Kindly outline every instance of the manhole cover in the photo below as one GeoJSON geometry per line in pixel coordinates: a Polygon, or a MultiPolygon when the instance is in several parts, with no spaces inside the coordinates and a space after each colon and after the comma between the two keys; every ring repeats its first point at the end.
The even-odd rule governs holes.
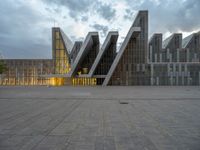
{"type": "Polygon", "coordinates": [[[130,102],[124,101],[119,101],[120,104],[128,104],[130,102]]]}

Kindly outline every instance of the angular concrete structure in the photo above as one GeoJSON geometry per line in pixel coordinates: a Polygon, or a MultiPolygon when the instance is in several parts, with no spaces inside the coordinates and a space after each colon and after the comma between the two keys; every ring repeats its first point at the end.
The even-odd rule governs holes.
{"type": "Polygon", "coordinates": [[[173,62],[177,62],[178,60],[177,61],[178,54],[180,50],[182,47],[182,34],[180,33],[175,33],[163,41],[163,47],[162,45],[163,50],[163,54],[164,52],[163,56],[164,61],[173,62]]]}
{"type": "Polygon", "coordinates": [[[186,61],[195,62],[199,62],[200,60],[200,32],[196,32],[198,33],[194,33],[183,39],[183,46],[182,44],[183,49],[181,54],[181,58],[186,61]],[[185,56],[185,60],[184,58],[185,56]]]}
{"type": "Polygon", "coordinates": [[[82,41],[75,41],[74,45],[70,53],[71,64],[72,62],[72,65],[77,56],[79,51],[80,51],[81,47],[83,43],[82,41]]]}
{"type": "Polygon", "coordinates": [[[92,66],[88,75],[88,77],[92,77],[92,76],[97,78],[97,80],[98,84],[102,84],[102,83],[106,76],[115,58],[116,54],[117,41],[118,37],[118,32],[114,31],[110,32],[109,32],[98,54],[92,66]]]}
{"type": "Polygon", "coordinates": [[[81,71],[82,68],[84,68],[88,70],[85,72],[80,73],[83,74],[87,74],[90,69],[92,66],[99,50],[99,37],[98,32],[89,32],[86,38],[81,47],[80,51],[79,51],[77,56],[76,59],[75,59],[70,72],[69,73],[69,77],[71,77],[76,76],[78,71],[81,71]]]}
{"type": "Polygon", "coordinates": [[[155,34],[151,37],[151,38],[149,42],[149,59],[148,57],[149,62],[162,62],[162,53],[161,55],[162,51],[162,35],[161,33],[157,33],[155,34]]]}
{"type": "Polygon", "coordinates": [[[141,72],[137,71],[136,72],[135,66],[144,66],[144,65],[147,61],[147,54],[148,26],[148,11],[140,11],[137,16],[126,37],[120,48],[120,49],[110,69],[106,78],[103,83],[104,87],[106,85],[132,85],[136,84],[137,80],[136,78],[138,77],[141,72]],[[135,74],[132,73],[135,72],[135,74]]]}

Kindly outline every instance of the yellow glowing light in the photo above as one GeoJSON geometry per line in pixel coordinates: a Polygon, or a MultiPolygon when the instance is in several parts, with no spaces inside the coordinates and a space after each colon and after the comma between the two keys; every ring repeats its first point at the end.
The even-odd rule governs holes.
{"type": "Polygon", "coordinates": [[[77,86],[75,85],[86,86],[90,86],[88,85],[92,86],[90,85],[96,85],[97,83],[96,82],[96,78],[73,78],[72,81],[72,85],[77,86]]]}
{"type": "Polygon", "coordinates": [[[60,86],[64,85],[64,78],[60,78],[54,77],[52,78],[50,78],[50,83],[49,84],[53,86],[60,86]]]}

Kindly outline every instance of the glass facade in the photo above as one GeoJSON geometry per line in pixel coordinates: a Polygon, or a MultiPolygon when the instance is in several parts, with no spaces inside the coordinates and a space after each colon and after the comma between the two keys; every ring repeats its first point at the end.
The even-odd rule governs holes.
{"type": "Polygon", "coordinates": [[[108,72],[112,63],[113,62],[116,55],[116,43],[111,43],[108,48],[103,55],[98,64],[96,69],[95,70],[94,75],[106,75],[108,72]]]}
{"type": "Polygon", "coordinates": [[[1,85],[47,85],[50,83],[50,79],[42,76],[43,75],[47,74],[51,74],[54,72],[53,61],[51,60],[45,60],[37,59],[33,60],[13,59],[14,60],[5,59],[4,61],[6,65],[7,70],[1,76],[1,77],[0,81],[1,85]]]}
{"type": "Polygon", "coordinates": [[[52,44],[53,50],[52,49],[53,54],[53,58],[55,65],[55,74],[65,74],[69,72],[71,68],[70,67],[70,59],[67,48],[66,47],[64,43],[64,40],[62,34],[61,36],[61,32],[60,28],[53,28],[53,33],[52,31],[53,37],[52,35],[53,39],[53,46],[52,44]]]}

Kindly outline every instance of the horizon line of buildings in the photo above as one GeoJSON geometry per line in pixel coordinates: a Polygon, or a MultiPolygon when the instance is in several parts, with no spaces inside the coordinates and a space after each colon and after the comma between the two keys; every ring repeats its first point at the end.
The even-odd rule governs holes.
{"type": "Polygon", "coordinates": [[[84,41],[77,41],[73,44],[71,41],[59,27],[52,27],[52,59],[3,59],[8,69],[1,77],[0,80],[0,85],[82,85],[134,85],[200,85],[200,32],[194,33],[182,39],[182,33],[175,33],[163,41],[161,33],[155,33],[148,42],[148,13],[147,9],[142,11],[139,11],[123,42],[120,47],[119,51],[117,53],[117,41],[119,36],[117,31],[110,31],[102,45],[100,45],[98,32],[89,32],[84,41]]]}

